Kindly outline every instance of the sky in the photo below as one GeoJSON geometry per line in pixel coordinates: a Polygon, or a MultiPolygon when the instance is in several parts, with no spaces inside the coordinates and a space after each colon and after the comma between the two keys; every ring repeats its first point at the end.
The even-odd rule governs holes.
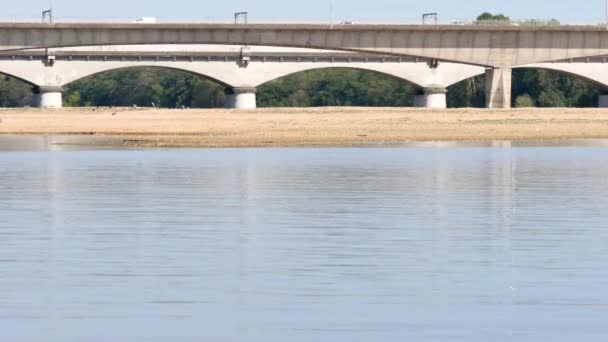
{"type": "MultiPolygon", "coordinates": [[[[394,23],[401,21],[410,23],[420,21],[422,13],[437,12],[442,22],[461,21],[471,20],[484,11],[503,13],[514,19],[546,19],[555,18],[565,23],[596,23],[604,21],[606,0],[458,0],[334,0],[336,21],[354,20],[355,21],[380,22],[384,21],[394,23]]],[[[201,0],[171,0],[167,1],[151,0],[54,0],[55,16],[72,20],[77,19],[135,19],[141,17],[156,17],[161,20],[230,20],[234,12],[248,10],[250,21],[328,21],[330,16],[330,0],[281,1],[277,0],[217,0],[213,1],[201,0]]],[[[50,0],[1,0],[0,9],[0,19],[25,18],[40,18],[40,12],[48,7],[50,0]]]]}

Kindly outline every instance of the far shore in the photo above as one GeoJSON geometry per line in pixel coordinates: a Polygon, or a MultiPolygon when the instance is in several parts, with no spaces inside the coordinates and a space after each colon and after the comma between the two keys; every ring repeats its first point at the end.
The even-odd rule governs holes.
{"type": "Polygon", "coordinates": [[[577,109],[569,108],[492,110],[471,108],[439,110],[415,108],[386,108],[331,107],[327,108],[267,108],[251,110],[197,109],[111,108],[17,109],[0,109],[0,134],[89,135],[113,138],[95,140],[109,142],[113,145],[140,147],[248,147],[271,146],[350,146],[405,143],[419,141],[464,141],[542,139],[608,139],[608,109],[577,109]]]}

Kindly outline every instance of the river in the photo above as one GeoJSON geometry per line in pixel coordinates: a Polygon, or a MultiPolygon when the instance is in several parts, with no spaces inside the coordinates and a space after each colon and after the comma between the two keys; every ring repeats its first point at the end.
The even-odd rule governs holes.
{"type": "Polygon", "coordinates": [[[606,142],[518,144],[509,143],[471,144],[431,143],[399,147],[122,150],[48,144],[48,138],[4,137],[0,141],[0,340],[13,342],[200,341],[304,342],[377,341],[606,341],[608,334],[608,150],[606,142]]]}

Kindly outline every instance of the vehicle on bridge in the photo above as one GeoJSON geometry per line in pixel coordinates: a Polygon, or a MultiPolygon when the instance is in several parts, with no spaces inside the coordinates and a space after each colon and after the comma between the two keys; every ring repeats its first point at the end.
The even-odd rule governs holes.
{"type": "Polygon", "coordinates": [[[139,23],[158,23],[158,22],[157,18],[153,17],[140,17],[134,22],[139,23]]]}

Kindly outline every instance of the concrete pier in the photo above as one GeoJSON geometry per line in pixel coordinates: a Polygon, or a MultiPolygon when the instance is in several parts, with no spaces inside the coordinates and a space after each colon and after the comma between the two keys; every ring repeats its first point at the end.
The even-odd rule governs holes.
{"type": "Polygon", "coordinates": [[[608,95],[599,95],[598,100],[598,107],[601,108],[608,108],[608,95]]]}
{"type": "Polygon", "coordinates": [[[425,103],[425,108],[438,108],[443,109],[447,108],[447,102],[446,95],[447,91],[446,88],[440,87],[430,87],[424,89],[425,103]]]}
{"type": "Polygon", "coordinates": [[[255,109],[257,106],[256,99],[256,95],[257,89],[254,87],[235,87],[231,88],[225,88],[225,108],[236,109],[255,109]]]}
{"type": "Polygon", "coordinates": [[[33,88],[33,106],[41,108],[62,108],[62,87],[52,86],[37,86],[33,88]]]}
{"type": "Polygon", "coordinates": [[[423,94],[419,94],[415,96],[414,101],[414,107],[436,108],[443,109],[447,108],[447,101],[446,96],[447,90],[443,87],[428,87],[423,89],[423,94]]]}
{"type": "Polygon", "coordinates": [[[423,94],[416,94],[414,98],[414,102],[413,106],[416,107],[426,107],[426,96],[423,94]]]}
{"type": "Polygon", "coordinates": [[[493,69],[486,69],[486,107],[493,109],[507,109],[511,108],[511,92],[512,72],[512,68],[495,68],[493,69]]]}

